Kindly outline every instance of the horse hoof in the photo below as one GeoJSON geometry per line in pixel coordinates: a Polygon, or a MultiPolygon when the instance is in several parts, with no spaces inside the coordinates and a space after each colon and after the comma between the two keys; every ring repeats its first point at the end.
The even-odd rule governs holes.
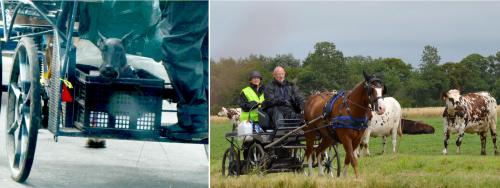
{"type": "Polygon", "coordinates": [[[105,148],[106,142],[105,140],[93,139],[88,139],[86,144],[87,148],[105,148]]]}

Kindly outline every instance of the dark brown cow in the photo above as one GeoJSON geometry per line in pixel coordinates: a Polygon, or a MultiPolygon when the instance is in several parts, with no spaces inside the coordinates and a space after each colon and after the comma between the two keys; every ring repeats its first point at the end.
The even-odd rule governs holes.
{"type": "Polygon", "coordinates": [[[401,120],[402,130],[403,134],[412,134],[410,135],[419,134],[434,134],[435,131],[433,127],[420,121],[416,121],[404,119],[401,120]]]}

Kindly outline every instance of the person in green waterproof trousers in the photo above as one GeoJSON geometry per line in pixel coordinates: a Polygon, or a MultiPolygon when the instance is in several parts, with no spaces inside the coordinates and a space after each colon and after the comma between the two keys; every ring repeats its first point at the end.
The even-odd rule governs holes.
{"type": "Polygon", "coordinates": [[[242,110],[240,117],[240,121],[249,120],[254,123],[258,123],[258,114],[257,110],[260,106],[264,99],[264,90],[262,82],[262,74],[258,71],[252,71],[249,78],[250,85],[242,89],[240,96],[240,106],[242,110]]]}
{"type": "Polygon", "coordinates": [[[159,29],[162,36],[162,41],[161,45],[163,63],[173,83],[173,87],[177,94],[178,99],[177,108],[178,126],[172,126],[168,128],[168,135],[177,139],[197,139],[208,139],[208,1],[167,1],[165,8],[162,12],[162,19],[159,24],[159,29]]]}

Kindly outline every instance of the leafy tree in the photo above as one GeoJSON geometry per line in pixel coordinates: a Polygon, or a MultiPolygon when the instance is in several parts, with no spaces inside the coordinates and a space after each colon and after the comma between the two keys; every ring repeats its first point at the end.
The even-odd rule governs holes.
{"type": "Polygon", "coordinates": [[[434,47],[427,44],[424,48],[421,60],[420,69],[420,75],[416,76],[423,80],[423,84],[421,88],[415,88],[419,94],[418,98],[425,98],[428,100],[423,100],[422,105],[439,105],[440,103],[441,93],[449,89],[449,80],[446,76],[445,71],[439,65],[441,58],[438,54],[438,50],[434,47]]]}
{"type": "Polygon", "coordinates": [[[337,50],[335,45],[331,42],[320,42],[315,44],[313,52],[308,54],[308,55],[304,62],[303,67],[306,71],[303,73],[299,74],[299,78],[298,83],[306,92],[310,92],[316,90],[321,90],[344,89],[346,81],[347,70],[342,51],[337,50]]]}

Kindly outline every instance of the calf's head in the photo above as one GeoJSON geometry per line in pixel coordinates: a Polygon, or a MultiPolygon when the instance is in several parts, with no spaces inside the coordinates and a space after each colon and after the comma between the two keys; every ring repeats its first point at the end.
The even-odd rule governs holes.
{"type": "Polygon", "coordinates": [[[118,78],[121,72],[126,65],[127,67],[126,52],[124,45],[126,39],[130,36],[132,32],[127,34],[120,39],[116,38],[107,38],[103,36],[99,31],[99,39],[97,43],[102,55],[103,63],[100,67],[99,70],[102,76],[108,78],[118,78]]]}

